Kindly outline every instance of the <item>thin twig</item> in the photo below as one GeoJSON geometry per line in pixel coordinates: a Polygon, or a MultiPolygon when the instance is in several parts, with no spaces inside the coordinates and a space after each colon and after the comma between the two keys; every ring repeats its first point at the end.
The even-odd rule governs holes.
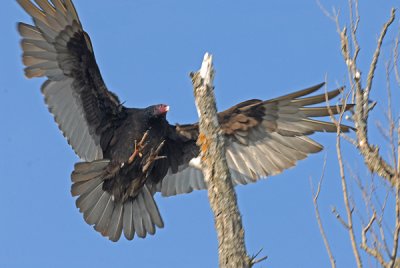
{"type": "MultiPolygon", "coordinates": [[[[356,259],[357,267],[362,268],[362,263],[359,251],[357,245],[356,239],[353,226],[353,221],[352,210],[350,206],[349,198],[346,179],[344,169],[343,161],[342,157],[341,142],[340,134],[341,130],[341,123],[345,109],[339,115],[339,119],[335,123],[337,127],[336,145],[338,161],[342,186],[343,197],[347,214],[348,230],[351,243],[355,259],[356,259]]],[[[348,96],[347,94],[347,98],[344,98],[344,101],[347,101],[348,96]]]]}
{"type": "Polygon", "coordinates": [[[318,192],[314,193],[314,189],[311,177],[310,178],[310,184],[313,196],[313,202],[317,221],[321,235],[322,236],[325,247],[328,254],[331,265],[332,268],[336,268],[336,262],[331,250],[328,239],[327,239],[325,231],[322,224],[322,220],[321,220],[319,211],[318,202],[318,198],[320,193],[323,180],[325,172],[326,164],[326,156],[325,156],[323,165],[323,169],[321,175],[318,185],[317,191],[318,192]]]}
{"type": "Polygon", "coordinates": [[[352,144],[352,145],[356,147],[357,145],[357,144],[356,140],[352,138],[344,133],[341,133],[341,137],[345,140],[352,144]]]}
{"type": "Polygon", "coordinates": [[[391,10],[391,15],[389,19],[384,25],[378,40],[376,50],[375,50],[368,74],[366,88],[365,86],[364,97],[365,102],[364,105],[364,113],[363,117],[366,119],[368,117],[368,113],[369,111],[367,106],[368,104],[367,100],[369,100],[369,95],[370,93],[373,80],[376,67],[380,53],[382,44],[386,34],[389,27],[393,22],[395,18],[395,10],[393,7],[391,10]]]}
{"type": "Polygon", "coordinates": [[[391,156],[393,160],[393,166],[395,167],[395,171],[397,169],[396,156],[396,152],[395,135],[396,125],[394,119],[392,107],[392,96],[390,82],[390,62],[389,62],[385,64],[386,76],[386,85],[388,98],[388,107],[387,114],[389,127],[388,134],[391,150],[390,150],[392,155],[391,156]]]}
{"type": "Polygon", "coordinates": [[[316,0],[316,2],[319,7],[325,16],[333,21],[335,21],[336,18],[328,11],[327,10],[320,1],[321,0],[316,0]]]}
{"type": "MultiPolygon", "coordinates": [[[[396,218],[396,223],[393,238],[393,247],[391,257],[390,268],[394,268],[397,260],[397,255],[399,246],[400,226],[400,178],[398,168],[396,170],[396,186],[395,190],[396,194],[395,196],[396,198],[395,200],[396,204],[395,208],[396,218]]],[[[400,152],[400,143],[398,138],[398,153],[400,152]]],[[[398,128],[398,134],[400,134],[400,125],[398,128]]],[[[398,161],[400,161],[399,158],[399,154],[396,156],[398,157],[398,161]]]]}
{"type": "MultiPolygon", "coordinates": [[[[363,232],[363,237],[367,238],[366,237],[366,234],[369,230],[376,219],[376,213],[373,213],[372,217],[371,217],[369,222],[365,228],[364,227],[362,234],[363,232]]],[[[366,238],[365,241],[366,243],[366,238]]]]}
{"type": "Polygon", "coordinates": [[[337,211],[336,207],[333,206],[331,209],[331,211],[335,216],[338,221],[343,225],[346,230],[350,229],[349,228],[349,226],[341,216],[339,212],[337,211]]]}
{"type": "Polygon", "coordinates": [[[347,169],[349,170],[351,176],[356,183],[356,184],[359,188],[360,192],[361,192],[364,204],[368,214],[368,218],[371,214],[371,213],[370,209],[373,208],[373,204],[371,202],[371,194],[367,192],[368,185],[366,185],[364,186],[358,174],[355,174],[350,165],[347,165],[347,169]]]}
{"type": "Polygon", "coordinates": [[[387,265],[381,253],[375,248],[370,248],[367,243],[367,234],[372,225],[376,219],[376,214],[374,213],[366,227],[362,229],[362,239],[361,248],[363,248],[366,252],[377,260],[382,266],[382,267],[386,267],[387,265]]]}
{"type": "Polygon", "coordinates": [[[255,264],[265,261],[268,257],[269,256],[265,256],[257,259],[257,258],[262,251],[263,249],[262,247],[259,251],[250,258],[250,267],[253,267],[255,264]]]}
{"type": "Polygon", "coordinates": [[[354,47],[354,51],[353,58],[354,65],[356,65],[356,62],[360,49],[357,38],[357,32],[360,19],[358,11],[358,0],[356,0],[354,1],[355,7],[355,19],[354,17],[353,4],[353,0],[349,0],[349,10],[350,16],[351,30],[352,42],[354,47]]]}
{"type": "Polygon", "coordinates": [[[398,64],[399,52],[399,46],[400,28],[396,37],[394,46],[393,51],[393,60],[395,75],[396,80],[399,87],[400,87],[400,73],[398,64]]]}

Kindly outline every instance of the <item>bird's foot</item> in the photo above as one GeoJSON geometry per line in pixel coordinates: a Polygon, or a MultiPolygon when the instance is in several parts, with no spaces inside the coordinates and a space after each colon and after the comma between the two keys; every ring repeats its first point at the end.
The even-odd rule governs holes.
{"type": "Polygon", "coordinates": [[[147,130],[144,134],[142,138],[138,144],[136,139],[135,142],[135,148],[132,154],[129,158],[128,160],[128,164],[130,164],[134,161],[137,156],[142,157],[142,150],[145,148],[146,144],[146,138],[147,140],[149,130],[147,130]]]}
{"type": "Polygon", "coordinates": [[[142,171],[147,174],[150,169],[150,168],[155,161],[160,159],[164,159],[167,157],[165,156],[160,156],[159,154],[165,142],[166,141],[162,141],[154,152],[154,150],[151,151],[150,155],[147,160],[145,165],[143,166],[142,171]]]}

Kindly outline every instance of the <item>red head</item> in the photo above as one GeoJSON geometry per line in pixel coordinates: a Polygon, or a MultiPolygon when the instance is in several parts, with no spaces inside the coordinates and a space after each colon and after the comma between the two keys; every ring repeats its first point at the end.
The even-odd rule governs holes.
{"type": "Polygon", "coordinates": [[[152,108],[152,112],[153,116],[159,117],[160,116],[165,116],[166,114],[169,110],[169,106],[164,104],[160,104],[156,105],[150,106],[152,108]]]}

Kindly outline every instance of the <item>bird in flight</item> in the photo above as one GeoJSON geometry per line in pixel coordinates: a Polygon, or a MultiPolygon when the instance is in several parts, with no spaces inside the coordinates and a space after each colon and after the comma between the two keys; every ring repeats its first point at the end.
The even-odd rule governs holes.
{"type": "MultiPolygon", "coordinates": [[[[23,0],[16,1],[32,18],[33,24],[18,23],[26,77],[47,77],[41,88],[46,104],[59,128],[81,161],[75,164],[71,177],[72,181],[71,194],[77,196],[76,205],[83,214],[84,220],[96,230],[113,241],[118,241],[122,234],[130,241],[136,236],[143,238],[165,225],[153,197],[158,191],[165,197],[207,188],[199,163],[199,149],[196,143],[199,133],[198,124],[170,125],[165,117],[170,107],[162,103],[144,108],[126,108],[114,93],[107,89],[97,64],[89,35],[85,32],[71,0],[23,0]]],[[[327,107],[326,102],[340,94],[341,89],[309,96],[324,85],[320,84],[312,87],[270,100],[251,99],[238,104],[218,114],[218,118],[226,143],[226,157],[234,185],[251,183],[263,178],[277,174],[296,165],[297,161],[322,150],[322,146],[307,136],[316,132],[337,132],[337,126],[333,123],[313,119],[339,113],[343,108],[347,111],[352,105],[327,107]],[[324,103],[321,107],[309,106],[324,103]]],[[[346,132],[351,128],[341,124],[340,130],[346,132]]]]}

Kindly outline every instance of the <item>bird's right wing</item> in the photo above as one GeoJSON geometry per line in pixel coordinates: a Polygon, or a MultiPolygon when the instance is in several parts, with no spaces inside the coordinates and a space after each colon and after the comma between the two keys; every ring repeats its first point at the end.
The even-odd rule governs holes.
{"type": "Polygon", "coordinates": [[[117,97],[106,88],[97,65],[89,36],[83,29],[73,4],[70,0],[35,0],[36,5],[29,0],[17,0],[23,9],[32,17],[34,26],[23,23],[18,23],[18,30],[22,38],[21,44],[23,51],[23,62],[26,67],[25,74],[28,78],[37,77],[47,77],[48,79],[41,87],[47,105],[60,129],[74,150],[80,158],[89,161],[102,158],[103,154],[100,142],[106,128],[121,115],[121,105],[117,97]]]}
{"type": "MultiPolygon", "coordinates": [[[[313,117],[322,117],[340,113],[343,108],[347,110],[354,106],[349,104],[345,107],[339,106],[308,107],[315,104],[325,103],[339,94],[341,89],[313,96],[307,96],[318,90],[324,84],[320,84],[315,86],[273,99],[264,101],[258,100],[251,100],[240,103],[218,114],[220,124],[226,140],[226,157],[234,185],[251,183],[261,178],[278,174],[284,170],[296,165],[297,161],[306,158],[309,154],[321,151],[324,147],[307,136],[316,132],[336,132],[337,128],[334,123],[313,119],[313,117]]],[[[198,124],[177,126],[175,130],[179,140],[185,141],[181,150],[167,155],[173,164],[168,173],[156,190],[167,196],[190,192],[194,190],[206,188],[200,167],[200,160],[198,156],[198,148],[194,149],[198,134],[198,124]]],[[[347,132],[351,127],[340,125],[341,131],[347,132]]]]}
{"type": "Polygon", "coordinates": [[[189,124],[185,125],[170,126],[167,138],[164,147],[164,152],[167,157],[165,158],[168,168],[168,173],[158,184],[150,186],[153,192],[159,191],[165,196],[174,195],[184,193],[188,193],[194,190],[206,189],[206,187],[201,169],[200,169],[196,160],[199,154],[199,150],[196,142],[198,135],[198,124],[189,124]]]}

